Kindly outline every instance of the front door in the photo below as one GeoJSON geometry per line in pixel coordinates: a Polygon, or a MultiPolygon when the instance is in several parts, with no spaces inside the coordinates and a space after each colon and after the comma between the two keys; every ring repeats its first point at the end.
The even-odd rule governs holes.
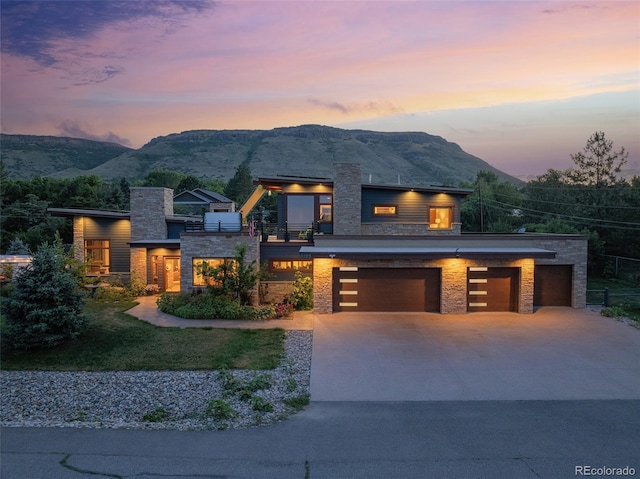
{"type": "Polygon", "coordinates": [[[167,292],[180,292],[180,257],[164,257],[164,290],[167,292]]]}

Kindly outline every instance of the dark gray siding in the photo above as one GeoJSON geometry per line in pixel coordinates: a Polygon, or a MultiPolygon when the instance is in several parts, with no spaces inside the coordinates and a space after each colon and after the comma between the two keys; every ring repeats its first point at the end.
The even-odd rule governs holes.
{"type": "MultiPolygon", "coordinates": [[[[260,246],[260,258],[261,264],[269,264],[270,260],[287,260],[285,259],[299,260],[303,259],[299,252],[301,246],[309,244],[307,243],[266,243],[262,242],[260,246]]],[[[284,273],[273,274],[269,279],[273,281],[293,281],[295,278],[295,273],[284,273]]]]}
{"type": "Polygon", "coordinates": [[[180,235],[182,231],[184,231],[185,227],[184,223],[180,222],[181,223],[167,222],[168,239],[180,239],[180,235]]]}
{"type": "Polygon", "coordinates": [[[129,245],[130,239],[130,221],[126,219],[92,218],[85,217],[84,222],[84,230],[85,240],[92,239],[110,240],[110,272],[130,272],[130,249],[129,245]]]}
{"type": "Polygon", "coordinates": [[[453,195],[440,193],[434,194],[408,191],[402,192],[389,190],[362,189],[362,223],[428,223],[428,206],[454,206],[454,222],[460,222],[460,198],[453,195]],[[374,205],[390,205],[397,206],[397,216],[373,216],[373,209],[374,205]]]}

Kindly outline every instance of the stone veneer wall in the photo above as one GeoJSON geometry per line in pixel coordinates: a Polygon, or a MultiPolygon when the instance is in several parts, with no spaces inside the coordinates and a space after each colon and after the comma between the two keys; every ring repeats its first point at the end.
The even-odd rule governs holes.
{"type": "Polygon", "coordinates": [[[451,229],[445,230],[429,229],[428,223],[416,224],[392,223],[361,223],[361,235],[376,235],[399,236],[403,235],[412,236],[428,235],[429,236],[448,236],[461,234],[461,223],[453,223],[451,229]]]}
{"type": "MultiPolygon", "coordinates": [[[[236,246],[243,244],[247,246],[246,262],[256,261],[256,270],[258,270],[260,265],[259,242],[259,237],[252,237],[248,235],[204,232],[183,232],[181,236],[181,250],[180,254],[181,278],[181,292],[189,292],[201,288],[193,285],[193,258],[233,258],[235,255],[235,250],[236,246]]],[[[253,297],[252,301],[257,304],[258,300],[257,290],[253,297]]]]}
{"type": "Polygon", "coordinates": [[[173,215],[173,190],[168,188],[156,187],[131,187],[130,192],[131,241],[155,239],[153,240],[166,239],[168,235],[167,228],[166,217],[173,215]]]}
{"type": "Polygon", "coordinates": [[[284,297],[290,297],[293,290],[293,281],[260,281],[260,287],[264,294],[264,298],[263,299],[265,303],[277,303],[282,301],[284,297]]]}
{"type": "Polygon", "coordinates": [[[534,238],[534,246],[557,251],[556,259],[544,259],[536,260],[536,264],[563,265],[573,265],[572,307],[577,308],[586,308],[587,272],[588,242],[587,237],[565,238],[555,239],[550,236],[534,238]]]}
{"type": "Polygon", "coordinates": [[[131,247],[130,252],[130,258],[131,278],[139,280],[147,284],[147,252],[146,248],[131,247]]]}
{"type": "Polygon", "coordinates": [[[80,216],[73,216],[73,251],[74,259],[84,264],[85,258],[84,233],[84,217],[80,216]]]}
{"type": "Polygon", "coordinates": [[[333,194],[333,235],[361,235],[361,174],[360,165],[355,163],[336,163],[334,167],[333,194]]]}

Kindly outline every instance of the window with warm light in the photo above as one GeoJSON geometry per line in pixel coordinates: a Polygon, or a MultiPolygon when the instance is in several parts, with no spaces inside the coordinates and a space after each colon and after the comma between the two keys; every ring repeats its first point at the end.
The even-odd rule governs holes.
{"type": "Polygon", "coordinates": [[[285,260],[276,259],[270,260],[269,267],[270,271],[274,273],[293,272],[299,272],[308,274],[312,273],[313,261],[311,260],[285,260]]]}
{"type": "Polygon", "coordinates": [[[192,277],[194,286],[207,286],[207,283],[202,273],[204,269],[214,268],[218,267],[227,261],[231,261],[233,260],[222,258],[193,258],[192,263],[193,269],[193,273],[192,277]]]}
{"type": "Polygon", "coordinates": [[[85,240],[85,257],[88,268],[88,272],[95,273],[108,274],[110,265],[110,240],[93,239],[91,240],[85,240]]]}
{"type": "Polygon", "coordinates": [[[393,205],[374,205],[373,208],[373,212],[374,216],[393,216],[397,215],[397,206],[393,205]]]}
{"type": "Polygon", "coordinates": [[[452,229],[453,213],[453,207],[429,207],[429,225],[430,229],[452,229]]]}

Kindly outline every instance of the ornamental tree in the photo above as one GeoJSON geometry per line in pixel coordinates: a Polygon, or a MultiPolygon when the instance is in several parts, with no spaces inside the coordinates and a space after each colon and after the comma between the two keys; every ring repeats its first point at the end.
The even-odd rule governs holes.
{"type": "Polygon", "coordinates": [[[53,245],[42,244],[33,256],[32,263],[17,273],[14,278],[15,291],[7,300],[3,308],[3,314],[6,326],[2,332],[10,347],[27,350],[41,348],[51,348],[66,340],[76,338],[87,323],[87,318],[82,314],[84,293],[80,288],[77,275],[64,253],[60,241],[53,245]]]}

